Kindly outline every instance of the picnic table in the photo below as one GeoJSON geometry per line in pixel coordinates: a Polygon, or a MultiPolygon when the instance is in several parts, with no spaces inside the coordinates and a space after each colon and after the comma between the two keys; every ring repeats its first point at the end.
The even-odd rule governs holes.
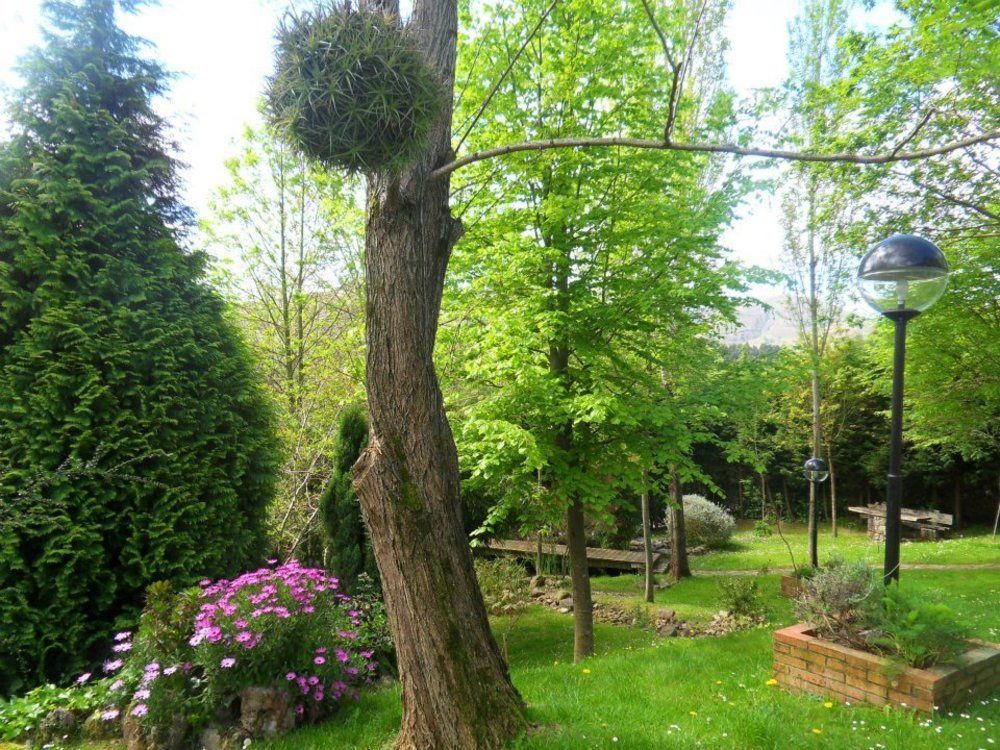
{"type": "MultiPolygon", "coordinates": [[[[954,521],[953,515],[931,510],[918,510],[902,507],[900,516],[903,527],[915,530],[920,538],[935,540],[952,530],[954,521]]],[[[884,540],[885,532],[886,507],[884,503],[863,506],[849,506],[848,510],[867,519],[869,537],[880,541],[884,540]]]]}

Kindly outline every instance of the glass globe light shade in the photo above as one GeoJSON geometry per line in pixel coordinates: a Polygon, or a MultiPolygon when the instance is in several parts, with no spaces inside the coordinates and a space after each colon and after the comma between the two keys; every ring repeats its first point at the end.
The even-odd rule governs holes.
{"type": "Polygon", "coordinates": [[[806,477],[810,482],[819,483],[825,481],[829,475],[828,467],[823,459],[816,457],[810,457],[804,464],[804,472],[806,477]]]}
{"type": "Polygon", "coordinates": [[[857,275],[861,293],[868,304],[880,313],[908,312],[915,314],[924,311],[936,302],[944,292],[947,285],[949,268],[944,255],[938,247],[926,239],[910,235],[896,234],[875,245],[862,259],[857,275]]]}

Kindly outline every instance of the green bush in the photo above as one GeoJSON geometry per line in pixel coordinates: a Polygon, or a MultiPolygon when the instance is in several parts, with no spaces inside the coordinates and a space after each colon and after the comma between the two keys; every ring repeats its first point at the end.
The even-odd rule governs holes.
{"type": "Polygon", "coordinates": [[[811,577],[803,580],[800,594],[795,601],[795,611],[799,618],[810,623],[820,636],[852,647],[871,650],[867,635],[878,620],[882,584],[877,573],[864,562],[819,568],[811,577]]]}
{"type": "MultiPolygon", "coordinates": [[[[688,545],[705,545],[711,547],[723,546],[730,538],[735,530],[735,518],[719,506],[699,494],[683,495],[684,527],[688,545]]],[[[669,511],[666,515],[667,528],[670,529],[670,516],[669,511]]]]}
{"type": "Polygon", "coordinates": [[[12,741],[23,740],[34,735],[43,719],[52,711],[59,708],[66,709],[78,715],[86,716],[99,709],[106,702],[108,691],[107,681],[95,680],[92,675],[80,675],[82,681],[69,687],[59,687],[49,684],[36,687],[22,696],[12,698],[8,701],[0,700],[0,741],[12,741]]]}
{"type": "Polygon", "coordinates": [[[379,585],[379,574],[352,480],[351,469],[367,445],[369,429],[367,418],[363,408],[354,406],[346,408],[340,418],[337,449],[334,457],[332,475],[320,498],[319,504],[326,536],[326,568],[338,576],[347,590],[352,590],[360,574],[365,573],[375,585],[379,585]]]}
{"type": "Polygon", "coordinates": [[[519,614],[530,602],[529,580],[522,564],[510,558],[498,557],[491,559],[477,558],[474,562],[477,579],[489,614],[498,616],[519,614]]]}
{"type": "Polygon", "coordinates": [[[734,576],[720,578],[717,583],[723,608],[735,616],[753,618],[762,617],[765,613],[765,607],[757,576],[734,576]]]}
{"type": "Polygon", "coordinates": [[[887,654],[909,666],[924,668],[953,659],[968,648],[968,641],[971,636],[971,629],[959,620],[953,611],[945,605],[926,600],[926,595],[914,594],[904,591],[896,583],[887,588],[882,599],[882,611],[872,642],[883,649],[887,654]]]}
{"type": "Polygon", "coordinates": [[[0,567],[0,696],[47,681],[58,682],[94,665],[107,648],[106,633],[138,616],[143,591],[150,582],[166,578],[191,584],[196,571],[214,576],[235,573],[264,556],[263,510],[272,495],[278,460],[270,410],[245,346],[225,319],[223,301],[207,286],[205,257],[184,251],[177,233],[189,214],[175,199],[176,167],[168,152],[166,127],[149,102],[164,89],[161,69],[137,56],[138,43],[115,27],[113,2],[48,3],[52,34],[22,70],[27,84],[12,105],[17,134],[0,152],[0,567]]]}

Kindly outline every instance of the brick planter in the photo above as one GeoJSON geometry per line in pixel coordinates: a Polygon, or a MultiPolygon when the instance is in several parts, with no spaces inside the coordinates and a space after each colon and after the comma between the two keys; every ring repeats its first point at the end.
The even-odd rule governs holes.
{"type": "Polygon", "coordinates": [[[780,578],[780,595],[786,598],[793,599],[797,597],[802,589],[802,583],[800,578],[794,575],[788,574],[782,574],[780,578]]]}
{"type": "Polygon", "coordinates": [[[901,671],[883,657],[841,646],[814,636],[809,624],[797,624],[777,631],[774,635],[774,675],[780,685],[793,692],[809,692],[845,702],[863,701],[879,706],[889,704],[929,713],[938,708],[953,707],[1000,689],[1000,645],[970,641],[970,649],[953,663],[925,669],[906,668],[901,671]]]}

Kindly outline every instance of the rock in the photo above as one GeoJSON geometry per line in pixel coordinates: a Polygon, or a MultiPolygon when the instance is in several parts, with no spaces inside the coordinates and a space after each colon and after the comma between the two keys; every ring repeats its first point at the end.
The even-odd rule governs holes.
{"type": "Polygon", "coordinates": [[[556,600],[560,601],[566,598],[571,597],[571,592],[566,589],[559,589],[554,596],[556,600]]]}
{"type": "Polygon", "coordinates": [[[103,709],[98,709],[89,716],[84,722],[82,726],[82,733],[85,738],[91,740],[104,740],[121,736],[121,724],[118,719],[112,720],[104,720],[102,716],[103,709]]]}
{"type": "Polygon", "coordinates": [[[529,584],[532,589],[540,588],[545,586],[546,582],[545,576],[541,575],[534,575],[530,580],[529,584]]]}
{"type": "Polygon", "coordinates": [[[532,598],[539,598],[545,596],[547,592],[546,588],[541,587],[531,588],[531,594],[530,594],[532,598]]]}
{"type": "Polygon", "coordinates": [[[64,744],[64,740],[70,739],[76,734],[78,727],[77,717],[70,711],[64,708],[56,708],[49,712],[40,722],[37,733],[38,744],[45,744],[51,743],[64,744]]]}
{"type": "Polygon", "coordinates": [[[668,623],[660,628],[658,632],[660,636],[665,637],[672,637],[677,635],[678,629],[676,625],[672,623],[668,623]]]}
{"type": "Polygon", "coordinates": [[[571,609],[573,608],[573,600],[571,596],[567,596],[560,599],[559,602],[559,607],[567,607],[571,609]]]}
{"type": "Polygon", "coordinates": [[[123,739],[128,750],[184,750],[187,746],[187,738],[189,725],[185,717],[181,714],[176,714],[167,729],[159,728],[151,731],[146,729],[141,723],[139,718],[134,716],[130,713],[125,713],[121,725],[123,739]]]}
{"type": "Polygon", "coordinates": [[[288,691],[280,688],[249,687],[241,692],[241,704],[240,726],[252,737],[266,737],[289,731],[295,726],[296,717],[293,705],[288,691]]]}
{"type": "Polygon", "coordinates": [[[657,617],[663,620],[668,621],[675,619],[676,615],[675,611],[671,609],[662,609],[657,613],[657,617]]]}
{"type": "Polygon", "coordinates": [[[572,607],[560,607],[557,611],[562,614],[568,614],[572,612],[572,607]]]}

